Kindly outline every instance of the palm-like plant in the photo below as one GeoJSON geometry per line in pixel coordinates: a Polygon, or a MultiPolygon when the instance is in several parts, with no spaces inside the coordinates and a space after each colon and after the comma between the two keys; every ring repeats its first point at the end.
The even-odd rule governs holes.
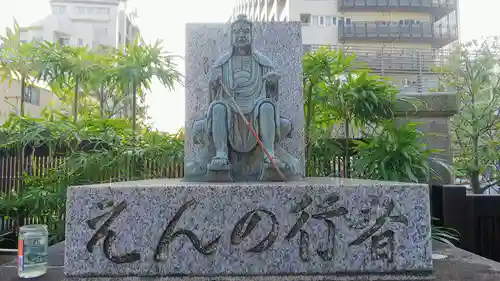
{"type": "MultiPolygon", "coordinates": [[[[354,54],[347,55],[341,50],[332,50],[326,47],[306,55],[303,62],[304,70],[304,91],[306,95],[305,110],[305,116],[307,128],[306,134],[308,145],[312,143],[312,134],[321,135],[331,138],[335,122],[343,121],[345,134],[344,155],[344,171],[349,172],[350,154],[349,144],[350,140],[350,124],[354,123],[359,129],[393,117],[392,111],[397,92],[394,88],[378,76],[372,75],[357,62],[354,54]]],[[[308,159],[312,151],[311,145],[307,149],[308,159]]]]}
{"type": "Polygon", "coordinates": [[[13,80],[18,80],[21,85],[20,102],[19,115],[24,116],[25,101],[27,86],[33,82],[31,78],[35,75],[35,68],[33,63],[36,59],[34,52],[35,47],[33,43],[22,42],[20,38],[20,27],[15,21],[13,29],[9,28],[6,29],[6,35],[0,37],[2,46],[2,49],[0,55],[0,68],[1,82],[8,80],[10,85],[13,80]]]}
{"type": "MultiPolygon", "coordinates": [[[[91,52],[85,47],[62,46],[58,43],[54,43],[45,42],[39,47],[38,56],[40,59],[38,63],[38,68],[40,72],[38,78],[47,82],[55,92],[62,93],[61,98],[65,98],[68,89],[73,89],[73,100],[72,105],[74,122],[77,122],[79,111],[79,104],[82,100],[81,93],[90,91],[89,87],[94,73],[99,71],[102,67],[95,58],[95,53],[91,52]]],[[[88,98],[87,94],[84,98],[88,98]]]]}
{"type": "Polygon", "coordinates": [[[381,126],[382,130],[365,141],[356,141],[358,150],[353,165],[353,172],[358,177],[376,180],[407,182],[425,182],[428,178],[431,171],[429,164],[429,156],[438,151],[428,149],[423,142],[423,133],[417,129],[418,123],[411,123],[403,126],[399,126],[392,121],[384,121],[381,126]]]}
{"type": "Polygon", "coordinates": [[[338,76],[345,72],[352,70],[355,63],[355,56],[345,56],[344,53],[333,50],[328,47],[322,47],[317,50],[304,55],[303,62],[304,109],[306,129],[306,150],[307,168],[310,175],[313,169],[314,163],[311,162],[313,154],[322,154],[313,152],[317,146],[324,147],[327,143],[331,144],[325,149],[331,152],[340,148],[332,141],[323,141],[331,138],[333,126],[338,119],[331,109],[328,99],[328,86],[333,84],[338,83],[338,76]]]}
{"type": "Polygon", "coordinates": [[[176,83],[181,83],[182,75],[177,69],[174,60],[176,57],[163,51],[161,44],[161,40],[152,45],[147,45],[137,37],[135,41],[123,50],[117,50],[116,60],[116,64],[110,71],[111,75],[114,75],[114,80],[124,93],[128,93],[130,88],[132,93],[132,123],[133,131],[136,132],[137,120],[137,107],[136,105],[138,94],[144,98],[145,92],[150,89],[152,80],[155,76],[159,80],[161,84],[169,90],[173,89],[176,83]]]}

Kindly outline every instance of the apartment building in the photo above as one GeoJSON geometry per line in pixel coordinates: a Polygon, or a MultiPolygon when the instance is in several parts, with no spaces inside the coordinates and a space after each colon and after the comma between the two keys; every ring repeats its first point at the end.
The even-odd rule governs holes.
{"type": "Polygon", "coordinates": [[[246,14],[250,19],[258,21],[300,21],[303,25],[303,35],[304,50],[313,50],[319,46],[329,45],[356,53],[359,60],[365,62],[375,73],[391,78],[393,84],[404,92],[423,92],[437,87],[437,77],[430,70],[438,64],[454,42],[458,41],[458,0],[236,0],[232,18],[239,14],[246,14]]]}
{"type": "MultiPolygon", "coordinates": [[[[57,106],[58,102],[57,98],[53,94],[53,93],[41,85],[35,85],[26,87],[26,94],[24,97],[24,112],[25,116],[37,117],[41,115],[42,110],[48,106],[52,105],[57,106]]],[[[7,121],[11,113],[20,114],[21,94],[21,83],[17,80],[13,80],[10,86],[8,80],[0,84],[0,125],[7,121]]]]}
{"type": "Polygon", "coordinates": [[[23,40],[29,41],[33,40],[54,42],[58,41],[62,45],[97,47],[101,45],[118,48],[134,41],[139,32],[139,28],[134,23],[134,15],[131,13],[127,13],[127,0],[51,0],[50,2],[52,13],[40,21],[34,23],[29,26],[22,29],[21,38],[23,40]]]}

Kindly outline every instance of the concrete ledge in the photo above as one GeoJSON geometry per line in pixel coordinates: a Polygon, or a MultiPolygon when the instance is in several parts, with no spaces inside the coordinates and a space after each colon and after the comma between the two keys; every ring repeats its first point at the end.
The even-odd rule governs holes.
{"type": "MultiPolygon", "coordinates": [[[[435,281],[496,281],[500,280],[500,263],[495,262],[478,256],[460,249],[438,242],[433,242],[433,253],[445,257],[433,260],[434,268],[435,281]]],[[[49,248],[49,270],[47,274],[39,278],[33,279],[31,281],[163,281],[158,278],[140,277],[92,278],[65,278],[63,273],[64,255],[65,244],[63,242],[49,248]]],[[[0,266],[0,281],[23,281],[26,279],[18,279],[17,274],[16,261],[11,263],[0,266]]],[[[187,276],[181,279],[184,281],[190,281],[194,279],[187,276]]],[[[164,280],[170,281],[171,279],[162,279],[164,280]]]]}
{"type": "Polygon", "coordinates": [[[430,117],[450,117],[457,113],[459,108],[458,96],[456,92],[428,92],[424,93],[405,93],[400,95],[411,99],[420,101],[413,105],[409,103],[400,101],[396,105],[395,111],[397,117],[407,116],[430,117]]]}

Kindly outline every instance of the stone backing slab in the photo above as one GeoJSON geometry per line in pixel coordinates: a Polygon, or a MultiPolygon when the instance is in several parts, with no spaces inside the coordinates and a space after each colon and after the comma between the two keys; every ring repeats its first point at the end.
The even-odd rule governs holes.
{"type": "Polygon", "coordinates": [[[314,178],[299,182],[277,183],[236,183],[228,184],[188,183],[177,180],[156,180],[73,187],[68,190],[66,233],[65,273],[69,276],[148,276],[152,277],[169,276],[212,277],[251,276],[344,276],[398,274],[404,277],[428,273],[432,270],[429,197],[427,185],[328,178],[314,178]]]}
{"type": "MultiPolygon", "coordinates": [[[[300,22],[276,22],[274,23],[254,23],[253,34],[255,48],[272,60],[277,71],[281,76],[279,87],[279,105],[281,116],[291,120],[293,129],[291,137],[282,141],[281,145],[289,153],[298,159],[304,168],[304,122],[302,84],[302,59],[303,51],[300,22]]],[[[203,118],[209,104],[208,99],[208,78],[205,73],[217,57],[228,51],[230,47],[230,40],[228,30],[230,24],[213,24],[191,23],[186,25],[185,86],[186,91],[185,130],[185,161],[194,160],[199,150],[191,138],[193,121],[203,118]]]]}
{"type": "Polygon", "coordinates": [[[450,119],[458,110],[458,97],[456,92],[430,92],[426,93],[405,93],[401,96],[408,98],[410,102],[398,102],[396,106],[396,122],[402,125],[413,122],[419,123],[418,127],[424,134],[424,140],[429,149],[438,150],[432,154],[429,163],[432,170],[430,175],[429,184],[433,185],[454,184],[455,178],[453,173],[450,168],[453,160],[450,119]]]}

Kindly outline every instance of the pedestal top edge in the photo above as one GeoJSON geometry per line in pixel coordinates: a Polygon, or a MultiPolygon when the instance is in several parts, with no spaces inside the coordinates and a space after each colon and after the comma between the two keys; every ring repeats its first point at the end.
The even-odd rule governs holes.
{"type": "Polygon", "coordinates": [[[159,188],[188,186],[191,187],[211,187],[215,186],[220,187],[240,187],[244,188],[249,187],[309,187],[313,186],[346,187],[373,186],[421,188],[428,188],[428,184],[407,182],[400,182],[382,181],[358,179],[339,178],[329,177],[311,177],[300,181],[278,182],[258,182],[197,182],[185,181],[181,178],[170,178],[143,180],[106,183],[86,185],[71,186],[70,188],[159,188]]]}

